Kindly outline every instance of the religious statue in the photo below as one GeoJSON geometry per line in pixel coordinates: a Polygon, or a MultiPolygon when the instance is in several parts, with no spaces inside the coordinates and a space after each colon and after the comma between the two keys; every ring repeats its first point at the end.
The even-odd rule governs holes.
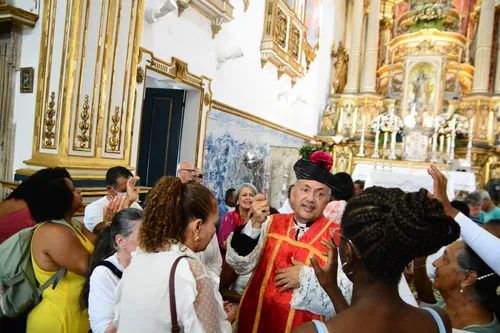
{"type": "Polygon", "coordinates": [[[428,78],[425,74],[421,68],[417,77],[411,84],[414,97],[412,101],[410,102],[412,110],[412,114],[416,117],[417,124],[423,124],[423,123],[428,115],[428,109],[432,102],[432,94],[434,90],[434,85],[430,83],[428,78]]]}
{"type": "Polygon", "coordinates": [[[342,42],[339,42],[339,46],[335,52],[334,47],[336,45],[333,45],[331,55],[332,58],[338,58],[334,64],[335,70],[335,76],[334,85],[336,94],[343,93],[345,87],[347,82],[347,75],[348,65],[349,59],[347,51],[342,42]]]}
{"type": "Polygon", "coordinates": [[[335,108],[330,104],[325,107],[325,109],[323,113],[321,126],[320,131],[320,135],[332,135],[335,131],[335,108]]]}

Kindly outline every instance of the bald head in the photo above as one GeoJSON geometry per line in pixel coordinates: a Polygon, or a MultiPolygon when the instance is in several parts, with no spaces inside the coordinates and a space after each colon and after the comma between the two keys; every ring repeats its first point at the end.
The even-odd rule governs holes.
{"type": "Polygon", "coordinates": [[[193,164],[187,161],[182,161],[178,166],[178,176],[184,184],[192,180],[195,173],[195,168],[193,164]]]}

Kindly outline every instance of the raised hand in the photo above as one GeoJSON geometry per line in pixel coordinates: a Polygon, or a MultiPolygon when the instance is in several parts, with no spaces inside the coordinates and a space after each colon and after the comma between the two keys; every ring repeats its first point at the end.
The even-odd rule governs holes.
{"type": "Polygon", "coordinates": [[[127,182],[126,196],[125,200],[128,207],[138,200],[138,190],[135,188],[136,180],[133,176],[127,182]]]}
{"type": "Polygon", "coordinates": [[[236,309],[235,309],[233,304],[229,302],[225,301],[223,307],[224,305],[224,310],[227,316],[227,319],[225,319],[231,323],[231,324],[235,321],[236,315],[236,309]]]}
{"type": "Polygon", "coordinates": [[[320,243],[328,249],[328,253],[322,253],[327,256],[327,261],[324,267],[321,268],[317,260],[313,255],[311,258],[311,263],[320,284],[327,292],[329,289],[338,288],[337,280],[338,262],[338,251],[337,247],[333,243],[333,242],[327,239],[323,239],[320,243]]]}
{"type": "Polygon", "coordinates": [[[254,201],[250,210],[250,213],[253,214],[252,219],[252,227],[259,229],[266,220],[270,213],[270,206],[268,201],[264,193],[260,193],[255,196],[254,201]]]}
{"type": "Polygon", "coordinates": [[[434,182],[433,191],[434,189],[434,197],[440,201],[443,204],[446,214],[450,216],[455,217],[458,213],[451,205],[447,193],[447,179],[445,175],[432,163],[429,169],[428,167],[428,174],[433,178],[434,182]]]}
{"type": "Polygon", "coordinates": [[[108,205],[104,208],[103,213],[103,222],[107,223],[111,223],[112,220],[116,213],[123,209],[124,207],[124,199],[118,196],[117,196],[110,200],[110,201],[108,205]]]}

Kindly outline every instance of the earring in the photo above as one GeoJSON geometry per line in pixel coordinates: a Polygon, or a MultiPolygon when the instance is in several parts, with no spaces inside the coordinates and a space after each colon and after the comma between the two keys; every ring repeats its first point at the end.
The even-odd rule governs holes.
{"type": "Polygon", "coordinates": [[[462,285],[461,284],[460,293],[463,293],[464,292],[463,288],[466,288],[462,285]]]}
{"type": "Polygon", "coordinates": [[[198,236],[200,235],[196,235],[195,240],[197,242],[198,242],[200,237],[198,236]]]}
{"type": "Polygon", "coordinates": [[[345,269],[346,264],[347,266],[347,262],[346,262],[342,264],[342,268],[343,272],[347,275],[349,275],[353,274],[353,273],[352,269],[350,272],[346,272],[345,269]]]}

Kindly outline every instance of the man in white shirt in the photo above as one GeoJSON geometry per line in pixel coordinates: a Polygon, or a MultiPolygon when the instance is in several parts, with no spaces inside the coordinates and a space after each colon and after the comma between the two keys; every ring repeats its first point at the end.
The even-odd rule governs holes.
{"type": "Polygon", "coordinates": [[[117,166],[109,169],[106,174],[106,185],[107,195],[90,204],[85,208],[84,219],[84,223],[88,230],[92,231],[94,234],[98,234],[110,221],[104,221],[104,208],[107,207],[111,200],[116,197],[121,197],[123,201],[121,205],[120,209],[129,208],[127,207],[136,208],[142,210],[142,207],[136,202],[138,198],[138,194],[135,188],[135,180],[132,173],[127,169],[121,166],[117,166]]]}

